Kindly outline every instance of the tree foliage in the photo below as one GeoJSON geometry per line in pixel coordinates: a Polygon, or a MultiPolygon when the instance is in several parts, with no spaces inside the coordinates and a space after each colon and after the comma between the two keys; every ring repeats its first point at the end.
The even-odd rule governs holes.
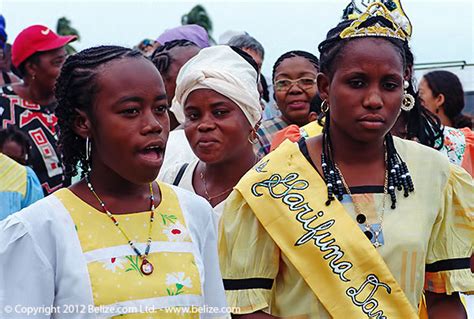
{"type": "Polygon", "coordinates": [[[182,25],[192,24],[196,24],[202,26],[207,31],[209,38],[210,42],[216,43],[212,37],[213,26],[212,21],[204,7],[201,5],[197,5],[193,7],[189,13],[183,15],[181,21],[182,25]]]}
{"type": "MultiPolygon", "coordinates": [[[[58,19],[56,30],[56,33],[63,36],[69,35],[73,35],[77,36],[77,39],[80,40],[80,35],[77,29],[73,28],[71,25],[71,21],[65,17],[60,17],[62,18],[58,19]]],[[[65,46],[65,48],[68,54],[72,54],[77,52],[77,51],[74,47],[69,44],[65,46]]]]}

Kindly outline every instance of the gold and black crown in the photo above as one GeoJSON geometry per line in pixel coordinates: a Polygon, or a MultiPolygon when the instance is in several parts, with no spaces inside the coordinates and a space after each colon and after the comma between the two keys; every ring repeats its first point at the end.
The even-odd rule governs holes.
{"type": "Polygon", "coordinates": [[[356,4],[356,1],[353,0],[345,10],[344,18],[354,21],[340,33],[339,37],[343,39],[348,38],[374,36],[396,38],[406,42],[410,39],[412,32],[412,26],[401,5],[400,0],[391,0],[387,1],[379,0],[372,0],[370,4],[366,6],[364,13],[360,8],[361,6],[356,4]]]}

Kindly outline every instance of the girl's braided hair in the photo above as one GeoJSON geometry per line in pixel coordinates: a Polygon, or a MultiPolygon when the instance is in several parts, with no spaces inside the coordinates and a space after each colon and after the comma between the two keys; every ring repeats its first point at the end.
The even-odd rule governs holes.
{"type": "Polygon", "coordinates": [[[78,162],[83,174],[89,170],[90,164],[86,160],[85,147],[86,141],[74,132],[74,123],[79,114],[76,110],[81,110],[91,116],[95,97],[99,89],[97,82],[97,76],[104,65],[114,60],[126,58],[137,58],[144,57],[139,51],[117,46],[98,46],[81,51],[82,52],[69,56],[62,67],[60,75],[56,83],[55,94],[58,104],[55,112],[58,119],[59,133],[58,147],[62,151],[63,159],[67,175],[74,176],[77,174],[77,168],[78,162]]]}

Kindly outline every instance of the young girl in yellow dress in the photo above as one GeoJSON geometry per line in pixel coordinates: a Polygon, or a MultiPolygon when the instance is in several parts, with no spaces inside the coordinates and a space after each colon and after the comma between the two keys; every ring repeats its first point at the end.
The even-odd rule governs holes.
{"type": "Polygon", "coordinates": [[[68,58],[63,67],[56,86],[57,108],[60,130],[60,143],[67,168],[73,175],[79,162],[86,178],[66,189],[62,189],[27,209],[15,214],[0,224],[0,308],[10,310],[8,317],[25,318],[22,306],[53,310],[53,318],[93,318],[97,317],[146,318],[191,317],[224,317],[225,300],[217,256],[216,224],[211,208],[205,200],[186,191],[155,181],[162,163],[169,130],[168,107],[163,80],[154,65],[137,51],[115,46],[103,46],[85,50],[68,58]]]}

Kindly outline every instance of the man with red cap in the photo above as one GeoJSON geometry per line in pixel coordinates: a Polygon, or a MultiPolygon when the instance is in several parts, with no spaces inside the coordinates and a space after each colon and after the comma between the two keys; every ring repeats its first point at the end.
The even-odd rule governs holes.
{"type": "Polygon", "coordinates": [[[23,79],[23,83],[16,83],[5,88],[0,100],[0,123],[2,128],[11,125],[17,126],[29,136],[33,146],[31,152],[32,157],[30,162],[40,181],[46,195],[66,185],[59,153],[56,146],[56,127],[57,119],[54,113],[56,102],[54,96],[55,81],[66,58],[66,51],[64,46],[75,40],[76,36],[60,36],[44,25],[33,25],[23,30],[16,38],[12,46],[12,63],[19,71],[23,79]]]}

